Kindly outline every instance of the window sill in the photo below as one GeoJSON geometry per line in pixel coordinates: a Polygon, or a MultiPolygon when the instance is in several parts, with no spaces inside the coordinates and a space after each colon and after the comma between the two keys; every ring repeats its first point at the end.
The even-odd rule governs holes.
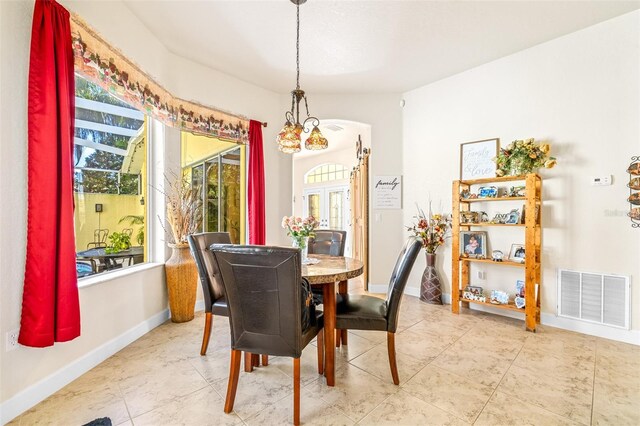
{"type": "Polygon", "coordinates": [[[156,263],[149,262],[118,270],[106,272],[92,276],[82,278],[78,279],[78,288],[80,289],[98,284],[128,276],[129,275],[164,266],[164,263],[156,263]]]}

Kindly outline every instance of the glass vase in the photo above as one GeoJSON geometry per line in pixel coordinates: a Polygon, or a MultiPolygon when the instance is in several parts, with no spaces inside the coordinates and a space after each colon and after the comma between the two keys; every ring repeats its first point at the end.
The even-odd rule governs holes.
{"type": "Polygon", "coordinates": [[[302,264],[306,264],[308,260],[308,237],[292,237],[292,246],[301,250],[301,260],[302,264]]]}
{"type": "Polygon", "coordinates": [[[435,266],[436,258],[436,253],[426,253],[426,257],[427,265],[422,277],[420,295],[420,299],[425,302],[432,304],[442,305],[442,292],[438,274],[435,266]]]}

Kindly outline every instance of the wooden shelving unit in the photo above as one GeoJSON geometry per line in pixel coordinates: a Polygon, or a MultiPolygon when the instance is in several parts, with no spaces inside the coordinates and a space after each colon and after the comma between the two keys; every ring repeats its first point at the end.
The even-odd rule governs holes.
{"type": "Polygon", "coordinates": [[[472,303],[524,313],[526,330],[535,332],[536,326],[540,321],[541,259],[541,249],[542,181],[538,174],[528,174],[524,176],[511,176],[498,178],[458,181],[453,181],[452,204],[452,313],[459,313],[460,305],[467,306],[472,303]],[[470,284],[470,264],[475,263],[490,263],[497,266],[514,267],[524,268],[525,294],[525,309],[519,309],[513,303],[500,305],[465,299],[461,296],[463,289],[470,284]],[[460,229],[467,230],[473,227],[524,227],[525,251],[525,263],[520,263],[508,261],[498,262],[488,259],[465,258],[460,256],[460,229]],[[468,211],[475,202],[495,202],[498,201],[525,201],[525,224],[460,223],[460,211],[468,211]],[[461,190],[470,190],[473,185],[497,184],[517,181],[525,181],[525,197],[509,197],[460,199],[461,190]]]}

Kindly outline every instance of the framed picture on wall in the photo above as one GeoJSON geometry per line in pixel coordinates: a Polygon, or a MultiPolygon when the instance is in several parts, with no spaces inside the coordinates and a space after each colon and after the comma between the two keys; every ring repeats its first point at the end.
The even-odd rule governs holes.
{"type": "Polygon", "coordinates": [[[497,156],[499,148],[499,138],[462,143],[460,147],[460,180],[469,180],[485,178],[492,178],[496,177],[496,165],[492,160],[497,156]]]}
{"type": "Polygon", "coordinates": [[[477,231],[462,231],[460,234],[460,253],[470,257],[487,257],[487,232],[477,231]]]}

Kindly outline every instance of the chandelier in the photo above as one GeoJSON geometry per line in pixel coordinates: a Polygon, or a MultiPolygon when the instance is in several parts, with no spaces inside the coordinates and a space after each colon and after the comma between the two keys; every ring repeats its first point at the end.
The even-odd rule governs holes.
{"type": "Polygon", "coordinates": [[[307,125],[314,126],[310,134],[305,143],[305,148],[311,150],[327,149],[328,145],[328,141],[322,134],[319,128],[320,121],[315,117],[311,116],[309,112],[307,99],[305,93],[300,87],[300,72],[299,57],[300,49],[299,45],[300,35],[300,15],[299,11],[300,5],[306,2],[306,0],[290,0],[296,5],[297,13],[296,42],[296,89],[291,92],[292,98],[291,109],[285,113],[286,122],[276,138],[279,150],[285,153],[295,153],[301,151],[301,136],[302,132],[309,133],[307,125]],[[303,99],[306,112],[306,117],[302,123],[300,123],[300,103],[303,99]]]}

